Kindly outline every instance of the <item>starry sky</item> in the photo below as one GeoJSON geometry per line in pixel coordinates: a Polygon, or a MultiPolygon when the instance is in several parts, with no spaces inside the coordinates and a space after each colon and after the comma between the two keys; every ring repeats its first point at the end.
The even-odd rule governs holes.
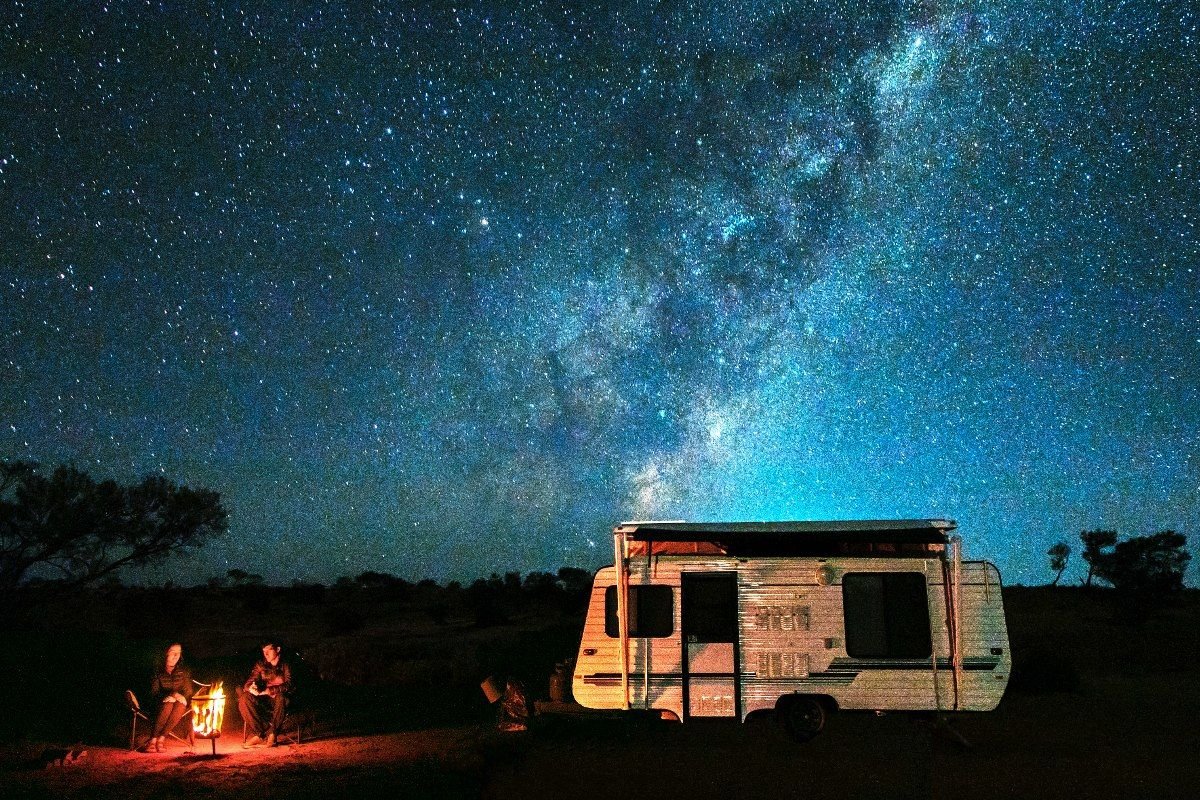
{"type": "Polygon", "coordinates": [[[219,490],[231,516],[229,536],[142,577],[191,584],[239,567],[279,584],[376,570],[440,580],[611,563],[611,527],[621,519],[759,520],[949,516],[959,521],[968,556],[995,560],[1008,582],[1048,582],[1047,547],[1099,526],[1133,536],[1171,528],[1200,540],[1200,108],[1200,13],[1191,2],[1040,0],[909,2],[707,0],[650,2],[15,2],[3,0],[0,40],[0,458],[75,464],[98,477],[132,481],[150,473],[219,490]]]}

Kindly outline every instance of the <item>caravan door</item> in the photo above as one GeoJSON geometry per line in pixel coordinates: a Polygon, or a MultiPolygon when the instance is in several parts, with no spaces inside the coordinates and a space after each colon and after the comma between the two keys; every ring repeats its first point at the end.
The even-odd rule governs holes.
{"type": "Polygon", "coordinates": [[[736,717],[738,712],[738,684],[737,677],[738,649],[737,572],[718,572],[692,573],[684,572],[681,576],[681,615],[683,683],[683,706],[686,717],[736,717]]]}

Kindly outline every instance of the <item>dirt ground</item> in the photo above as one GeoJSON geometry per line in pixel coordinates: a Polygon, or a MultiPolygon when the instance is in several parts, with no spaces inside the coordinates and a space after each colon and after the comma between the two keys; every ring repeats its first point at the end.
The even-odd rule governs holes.
{"type": "MultiPolygon", "coordinates": [[[[1192,594],[1142,620],[1128,620],[1117,597],[1018,587],[1005,593],[1015,668],[1008,692],[997,711],[952,718],[953,728],[973,745],[967,749],[928,719],[904,714],[838,713],[821,736],[806,744],[793,743],[773,721],[690,723],[539,717],[524,734],[501,734],[487,721],[491,713],[478,689],[478,674],[492,663],[527,663],[530,675],[546,669],[560,649],[575,646],[571,626],[551,614],[483,629],[418,623],[398,612],[376,610],[365,630],[333,637],[295,625],[296,636],[310,635],[324,675],[345,660],[351,664],[395,641],[379,658],[407,667],[387,679],[410,681],[382,699],[385,687],[346,684],[336,697],[351,709],[339,717],[327,714],[304,744],[242,750],[240,722],[229,719],[215,758],[204,740],[192,752],[176,742],[163,754],[132,753],[118,745],[129,730],[106,698],[96,723],[78,733],[88,754],[71,764],[57,764],[55,748],[74,741],[66,731],[68,716],[43,719],[42,731],[62,730],[58,740],[30,732],[37,686],[55,651],[45,651],[16,686],[15,704],[28,710],[8,717],[8,733],[0,741],[0,798],[240,798],[250,796],[302,798],[372,797],[455,798],[780,798],[1191,798],[1200,797],[1200,671],[1200,595],[1192,594]]],[[[95,684],[117,684],[129,671],[130,635],[105,633],[94,624],[88,659],[95,684]]],[[[234,674],[254,651],[239,645],[199,663],[214,673],[234,674]]],[[[274,625],[300,614],[292,604],[276,601],[274,625]]],[[[28,648],[40,641],[27,631],[20,640],[28,648]]]]}
{"type": "Polygon", "coordinates": [[[502,734],[483,724],[364,736],[334,737],[274,748],[244,750],[233,740],[221,741],[215,758],[204,741],[192,752],[177,742],[164,754],[146,754],[108,747],[93,748],[75,764],[42,766],[35,748],[6,749],[0,762],[0,796],[16,798],[233,798],[262,794],[292,798],[366,797],[601,798],[623,797],[770,798],[852,797],[857,798],[1190,798],[1200,786],[1200,740],[1193,725],[1200,714],[1200,692],[1169,679],[1146,684],[1138,694],[1119,683],[1097,685],[1081,696],[1009,697],[995,713],[960,716],[951,723],[973,745],[966,749],[929,720],[908,715],[838,714],[823,735],[805,745],[792,742],[774,722],[688,724],[539,717],[528,733],[502,734]],[[1148,698],[1175,698],[1147,712],[1148,698]]]}

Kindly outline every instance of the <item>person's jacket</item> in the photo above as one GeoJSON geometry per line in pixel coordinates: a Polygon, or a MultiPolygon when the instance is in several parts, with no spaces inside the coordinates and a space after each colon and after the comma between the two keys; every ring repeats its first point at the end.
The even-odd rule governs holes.
{"type": "Polygon", "coordinates": [[[287,695],[291,693],[293,688],[291,669],[288,663],[281,655],[277,665],[272,665],[264,659],[259,660],[245,683],[244,688],[248,690],[251,685],[257,684],[259,691],[264,692],[273,697],[282,694],[287,695]]]}
{"type": "Polygon", "coordinates": [[[180,661],[171,673],[167,671],[165,666],[159,667],[152,680],[151,694],[155,699],[160,701],[170,694],[179,693],[188,701],[194,693],[195,688],[189,668],[180,661]]]}

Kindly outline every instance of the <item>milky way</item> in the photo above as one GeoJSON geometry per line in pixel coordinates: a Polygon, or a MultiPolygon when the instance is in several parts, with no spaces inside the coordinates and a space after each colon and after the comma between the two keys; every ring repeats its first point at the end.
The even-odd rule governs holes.
{"type": "Polygon", "coordinates": [[[800,519],[948,516],[959,520],[969,555],[993,558],[1011,582],[1048,580],[1046,548],[1096,526],[1134,535],[1170,528],[1200,538],[1200,208],[1197,11],[1188,3],[1023,1],[1006,3],[753,2],[393,4],[132,2],[6,5],[0,22],[0,198],[0,458],[76,464],[98,476],[132,480],[148,472],[221,491],[232,517],[229,538],[148,576],[193,583],[238,567],[280,583],[378,570],[438,580],[611,561],[608,531],[621,518],[800,519]]]}

